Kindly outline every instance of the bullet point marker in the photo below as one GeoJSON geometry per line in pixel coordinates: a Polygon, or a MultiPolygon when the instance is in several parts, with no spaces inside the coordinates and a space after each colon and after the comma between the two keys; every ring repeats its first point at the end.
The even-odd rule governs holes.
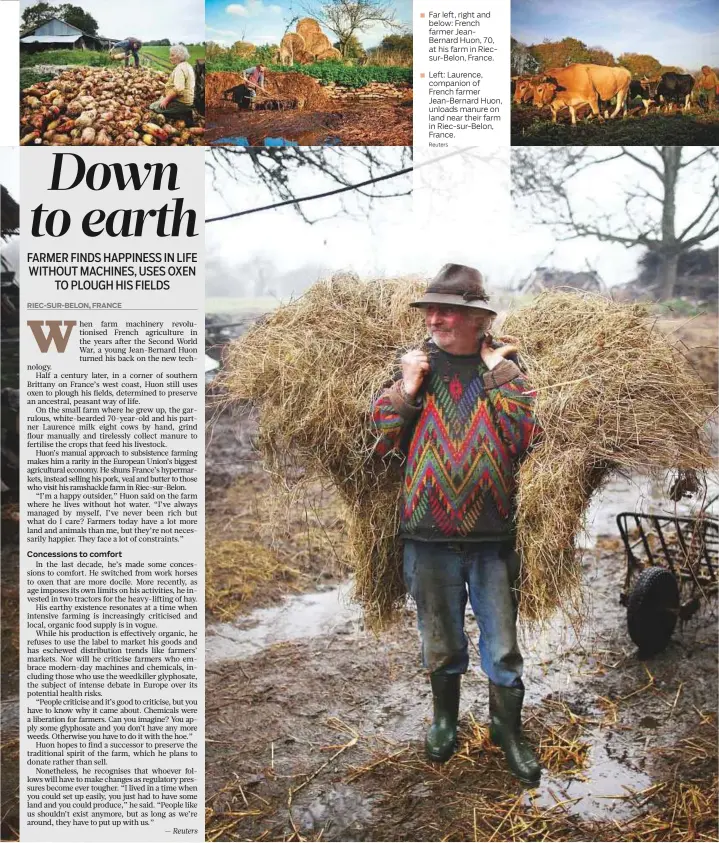
{"type": "Polygon", "coordinates": [[[425,78],[425,73],[420,73],[420,78],[425,78]]]}
{"type": "Polygon", "coordinates": [[[420,18],[425,18],[425,13],[420,13],[420,18]]]}

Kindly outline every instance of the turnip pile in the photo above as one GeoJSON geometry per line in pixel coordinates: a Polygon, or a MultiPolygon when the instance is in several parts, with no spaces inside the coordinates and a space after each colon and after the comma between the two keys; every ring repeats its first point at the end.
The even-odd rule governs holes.
{"type": "Polygon", "coordinates": [[[163,97],[167,75],[147,68],[128,69],[78,67],[66,70],[50,82],[39,82],[21,92],[21,145],[123,146],[204,145],[204,128],[200,126],[188,128],[184,120],[171,121],[149,110],[149,105],[163,97]]]}

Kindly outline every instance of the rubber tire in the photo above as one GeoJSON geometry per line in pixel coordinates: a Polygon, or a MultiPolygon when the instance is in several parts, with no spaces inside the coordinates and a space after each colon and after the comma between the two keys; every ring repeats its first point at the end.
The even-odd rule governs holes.
{"type": "Polygon", "coordinates": [[[679,591],[676,579],[670,571],[663,567],[655,566],[645,570],[639,575],[627,601],[627,622],[629,635],[638,648],[641,656],[651,656],[659,653],[666,648],[676,626],[680,601],[679,591]]]}

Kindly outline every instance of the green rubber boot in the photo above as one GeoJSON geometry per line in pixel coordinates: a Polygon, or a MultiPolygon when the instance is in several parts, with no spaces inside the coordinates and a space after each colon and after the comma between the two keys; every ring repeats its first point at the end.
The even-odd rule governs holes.
{"type": "Polygon", "coordinates": [[[456,749],[461,676],[457,674],[430,674],[430,679],[433,697],[433,721],[427,733],[425,741],[425,750],[429,760],[440,763],[445,763],[454,753],[456,749]]]}
{"type": "Polygon", "coordinates": [[[490,681],[489,686],[490,726],[490,737],[493,743],[501,747],[503,751],[512,774],[524,784],[531,787],[538,785],[541,777],[541,769],[534,751],[522,734],[521,713],[524,695],[524,687],[504,687],[496,685],[490,681]]]}

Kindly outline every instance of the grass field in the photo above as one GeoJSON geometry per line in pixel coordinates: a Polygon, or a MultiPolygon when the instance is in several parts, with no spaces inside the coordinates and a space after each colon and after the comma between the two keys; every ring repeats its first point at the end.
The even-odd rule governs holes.
{"type": "MultiPolygon", "coordinates": [[[[165,69],[165,66],[170,64],[169,57],[169,52],[170,48],[166,46],[143,46],[141,53],[149,58],[156,58],[160,60],[156,64],[161,69],[165,69]]],[[[194,44],[190,45],[185,45],[190,53],[189,61],[192,66],[198,60],[204,60],[205,56],[205,47],[201,44],[194,44]]]]}
{"type": "MultiPolygon", "coordinates": [[[[33,54],[21,53],[20,58],[20,68],[31,68],[40,64],[61,65],[107,66],[112,65],[121,66],[122,62],[110,60],[109,53],[84,50],[57,50],[41,51],[33,54]]],[[[158,69],[166,69],[165,65],[169,65],[169,47],[163,46],[142,47],[141,54],[149,58],[157,57],[160,61],[156,65],[158,69]]],[[[190,53],[190,63],[194,64],[196,60],[205,58],[205,47],[201,44],[186,45],[190,53]]]]}
{"type": "Polygon", "coordinates": [[[656,114],[646,116],[633,116],[623,119],[609,120],[603,123],[578,121],[576,127],[567,122],[552,124],[545,113],[531,107],[513,107],[511,117],[511,141],[514,145],[719,145],[719,110],[707,113],[694,110],[688,113],[656,114]]]}
{"type": "Polygon", "coordinates": [[[33,67],[40,64],[55,65],[67,65],[106,66],[112,63],[108,53],[85,50],[78,50],[63,49],[57,50],[40,51],[32,54],[20,53],[20,68],[33,67]]]}

